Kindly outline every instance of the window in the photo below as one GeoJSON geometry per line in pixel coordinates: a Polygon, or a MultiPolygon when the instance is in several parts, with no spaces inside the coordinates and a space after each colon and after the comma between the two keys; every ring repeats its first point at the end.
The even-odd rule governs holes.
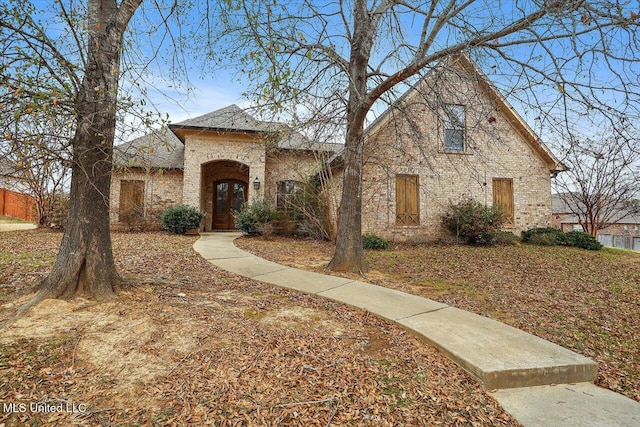
{"type": "Polygon", "coordinates": [[[420,225],[419,210],[419,183],[417,175],[396,175],[396,225],[405,226],[416,226],[420,225]]]}
{"type": "Polygon", "coordinates": [[[287,216],[291,217],[294,215],[295,207],[295,199],[297,194],[303,190],[303,183],[291,180],[286,180],[277,182],[276,191],[276,204],[277,210],[284,212],[287,216]]]}
{"type": "Polygon", "coordinates": [[[445,151],[460,152],[464,152],[465,148],[465,107],[461,105],[448,104],[444,106],[444,147],[445,151]]]}
{"type": "Polygon", "coordinates": [[[145,182],[141,180],[122,180],[120,185],[119,222],[127,222],[144,218],[144,200],[145,182]]]}
{"type": "Polygon", "coordinates": [[[572,227],[572,231],[577,231],[581,232],[584,231],[582,225],[578,224],[573,224],[572,227]]]}
{"type": "Polygon", "coordinates": [[[514,208],[513,185],[513,179],[497,178],[493,178],[493,205],[501,208],[504,215],[506,225],[514,225],[514,208]]]}

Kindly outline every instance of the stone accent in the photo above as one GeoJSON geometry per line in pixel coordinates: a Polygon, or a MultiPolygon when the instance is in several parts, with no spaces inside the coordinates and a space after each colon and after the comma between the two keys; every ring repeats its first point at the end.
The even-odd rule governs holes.
{"type": "Polygon", "coordinates": [[[265,183],[265,144],[255,135],[251,134],[208,132],[191,132],[186,135],[185,146],[183,195],[183,203],[203,210],[206,198],[202,197],[205,186],[202,185],[203,173],[203,166],[211,162],[223,160],[229,160],[241,163],[248,167],[248,197],[250,202],[263,196],[263,185],[256,193],[251,182],[257,177],[261,183],[265,183]]]}

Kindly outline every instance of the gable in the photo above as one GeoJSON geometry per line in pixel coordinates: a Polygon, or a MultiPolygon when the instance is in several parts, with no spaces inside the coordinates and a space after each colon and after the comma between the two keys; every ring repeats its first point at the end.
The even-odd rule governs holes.
{"type": "Polygon", "coordinates": [[[567,169],[554,155],[483,73],[463,54],[441,62],[431,70],[427,74],[375,120],[365,131],[367,138],[372,139],[382,130],[394,125],[398,118],[409,122],[411,115],[419,115],[421,109],[442,123],[444,105],[467,105],[477,109],[482,104],[491,106],[480,113],[483,117],[476,117],[475,125],[479,128],[484,128],[488,133],[492,123],[496,122],[496,116],[503,118],[520,137],[521,141],[543,162],[550,173],[560,172],[567,169]]]}

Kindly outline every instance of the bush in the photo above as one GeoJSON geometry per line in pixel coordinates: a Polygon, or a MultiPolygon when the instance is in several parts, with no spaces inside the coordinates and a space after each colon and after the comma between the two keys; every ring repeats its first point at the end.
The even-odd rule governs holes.
{"type": "Polygon", "coordinates": [[[278,214],[277,211],[263,200],[257,200],[249,204],[243,205],[241,211],[236,213],[235,222],[235,226],[246,234],[249,235],[261,235],[263,230],[266,230],[265,225],[270,223],[278,218],[278,214]]]}
{"type": "Polygon", "coordinates": [[[444,227],[458,238],[464,240],[467,244],[483,246],[488,246],[495,245],[498,239],[497,235],[503,223],[503,215],[500,209],[496,207],[487,207],[472,199],[468,199],[460,202],[455,205],[451,204],[442,219],[444,227]]]}
{"type": "Polygon", "coordinates": [[[528,242],[535,245],[544,246],[555,246],[561,244],[561,242],[558,237],[555,233],[536,233],[530,237],[528,242]]]}
{"type": "Polygon", "coordinates": [[[552,228],[533,228],[522,233],[523,237],[523,241],[533,244],[547,246],[561,245],[565,246],[576,247],[589,250],[600,250],[603,246],[595,237],[587,233],[580,231],[572,231],[565,233],[558,229],[552,228]]]}
{"type": "Polygon", "coordinates": [[[384,239],[374,234],[366,234],[362,236],[362,243],[363,249],[381,250],[385,250],[389,248],[389,243],[384,239]]]}
{"type": "Polygon", "coordinates": [[[498,231],[496,235],[496,244],[504,246],[511,246],[518,245],[520,241],[520,238],[510,231],[498,231]]]}
{"type": "Polygon", "coordinates": [[[560,245],[565,245],[565,237],[564,233],[560,230],[555,228],[545,227],[536,227],[522,232],[522,240],[525,242],[535,244],[542,244],[547,246],[560,245]],[[532,240],[541,240],[547,243],[536,243],[532,240]],[[538,235],[547,235],[543,238],[534,238],[538,235]]]}
{"type": "Polygon", "coordinates": [[[164,229],[168,230],[176,234],[183,234],[192,229],[198,228],[206,213],[200,211],[193,207],[184,205],[171,207],[164,211],[161,216],[161,221],[164,229]]]}
{"type": "Polygon", "coordinates": [[[565,240],[567,245],[584,249],[589,250],[598,250],[602,249],[603,245],[593,236],[591,234],[579,231],[570,231],[565,234],[565,240]]]}
{"type": "Polygon", "coordinates": [[[66,225],[69,208],[69,197],[66,195],[56,195],[54,201],[53,206],[50,213],[49,224],[52,229],[59,230],[64,230],[66,225]]]}

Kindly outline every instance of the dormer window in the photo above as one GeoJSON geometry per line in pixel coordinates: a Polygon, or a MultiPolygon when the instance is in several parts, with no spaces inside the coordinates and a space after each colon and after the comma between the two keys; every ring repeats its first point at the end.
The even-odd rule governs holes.
{"type": "Polygon", "coordinates": [[[444,107],[444,150],[450,152],[465,152],[465,108],[463,105],[447,104],[444,107]]]}

